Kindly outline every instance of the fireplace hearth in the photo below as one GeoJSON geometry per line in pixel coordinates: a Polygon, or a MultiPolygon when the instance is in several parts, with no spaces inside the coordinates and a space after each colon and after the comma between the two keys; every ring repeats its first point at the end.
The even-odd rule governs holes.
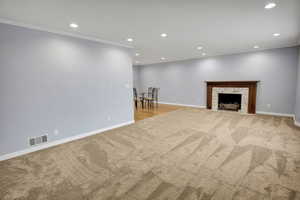
{"type": "Polygon", "coordinates": [[[235,94],[219,93],[218,96],[218,110],[224,110],[235,111],[239,111],[241,109],[242,95],[240,94],[235,94]]]}

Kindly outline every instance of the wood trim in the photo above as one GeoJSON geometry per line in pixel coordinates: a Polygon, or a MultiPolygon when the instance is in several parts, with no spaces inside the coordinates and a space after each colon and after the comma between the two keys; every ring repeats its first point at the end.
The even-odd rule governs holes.
{"type": "Polygon", "coordinates": [[[212,108],[212,91],[213,87],[231,87],[248,88],[249,90],[249,98],[248,109],[248,113],[253,114],[257,113],[256,112],[256,103],[257,87],[257,83],[260,81],[206,81],[207,87],[207,108],[210,109],[212,108]]]}

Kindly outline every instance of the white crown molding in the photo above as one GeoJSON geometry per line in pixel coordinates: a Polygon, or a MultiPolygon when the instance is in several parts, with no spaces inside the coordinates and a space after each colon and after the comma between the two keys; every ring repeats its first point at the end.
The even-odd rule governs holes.
{"type": "Polygon", "coordinates": [[[74,37],[77,38],[83,39],[100,43],[102,43],[117,46],[128,48],[132,49],[134,47],[127,45],[126,45],[119,43],[106,40],[102,39],[92,36],[85,35],[81,33],[77,32],[60,31],[60,30],[51,29],[30,24],[19,22],[3,18],[0,18],[0,23],[12,25],[26,28],[35,30],[47,32],[61,35],[74,37]]]}
{"type": "Polygon", "coordinates": [[[243,54],[247,54],[260,52],[265,51],[279,49],[287,48],[296,47],[300,45],[300,41],[297,43],[296,41],[295,44],[284,45],[276,47],[266,48],[260,48],[259,50],[255,49],[242,51],[225,53],[208,55],[204,57],[202,56],[186,58],[177,59],[160,61],[146,62],[140,62],[138,66],[144,67],[142,66],[148,66],[160,64],[168,64],[173,63],[191,61],[196,60],[203,60],[211,58],[215,58],[220,57],[238,55],[243,54]]]}
{"type": "Polygon", "coordinates": [[[206,106],[195,105],[185,104],[172,103],[168,102],[157,102],[160,104],[174,105],[179,106],[191,107],[200,108],[206,108],[206,106]]]}
{"type": "Polygon", "coordinates": [[[90,132],[81,134],[66,138],[54,141],[47,143],[42,144],[38,146],[31,147],[26,149],[11,153],[0,156],[0,161],[1,161],[24,155],[30,153],[41,150],[45,149],[62,144],[76,140],[84,138],[90,136],[94,135],[99,134],[106,131],[117,128],[132,124],[135,122],[133,121],[127,121],[129,122],[122,123],[112,126],[104,128],[90,132]]]}

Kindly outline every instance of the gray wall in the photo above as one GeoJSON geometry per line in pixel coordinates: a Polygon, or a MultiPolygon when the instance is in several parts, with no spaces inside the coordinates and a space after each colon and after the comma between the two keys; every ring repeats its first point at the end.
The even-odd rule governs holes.
{"type": "Polygon", "coordinates": [[[148,86],[155,86],[160,88],[160,101],[164,102],[194,105],[202,106],[206,106],[206,80],[226,81],[237,80],[257,80],[261,81],[258,87],[257,111],[280,113],[290,114],[294,114],[298,59],[298,48],[287,48],[277,49],[248,53],[199,59],[140,66],[140,89],[145,91],[148,86]]]}
{"type": "Polygon", "coordinates": [[[140,87],[141,83],[140,76],[140,66],[133,66],[133,86],[135,89],[136,87],[139,92],[141,88],[140,87]]]}
{"type": "Polygon", "coordinates": [[[300,122],[300,46],[299,48],[299,54],[298,69],[298,75],[297,90],[296,104],[295,109],[295,114],[296,120],[299,124],[300,122]]]}
{"type": "Polygon", "coordinates": [[[76,38],[22,28],[4,24],[0,24],[0,92],[1,96],[0,103],[0,155],[9,153],[28,148],[28,137],[37,136],[47,133],[51,141],[65,138],[134,120],[133,119],[132,92],[132,62],[128,49],[76,38]],[[55,130],[59,131],[58,135],[54,134],[55,130]]]}

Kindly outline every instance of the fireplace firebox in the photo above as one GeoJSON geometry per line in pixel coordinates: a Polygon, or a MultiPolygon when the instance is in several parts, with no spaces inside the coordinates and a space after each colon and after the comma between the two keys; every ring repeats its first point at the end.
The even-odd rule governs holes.
{"type": "Polygon", "coordinates": [[[239,111],[241,109],[241,105],[242,95],[240,94],[235,94],[219,93],[218,96],[218,109],[221,110],[239,111]]]}

